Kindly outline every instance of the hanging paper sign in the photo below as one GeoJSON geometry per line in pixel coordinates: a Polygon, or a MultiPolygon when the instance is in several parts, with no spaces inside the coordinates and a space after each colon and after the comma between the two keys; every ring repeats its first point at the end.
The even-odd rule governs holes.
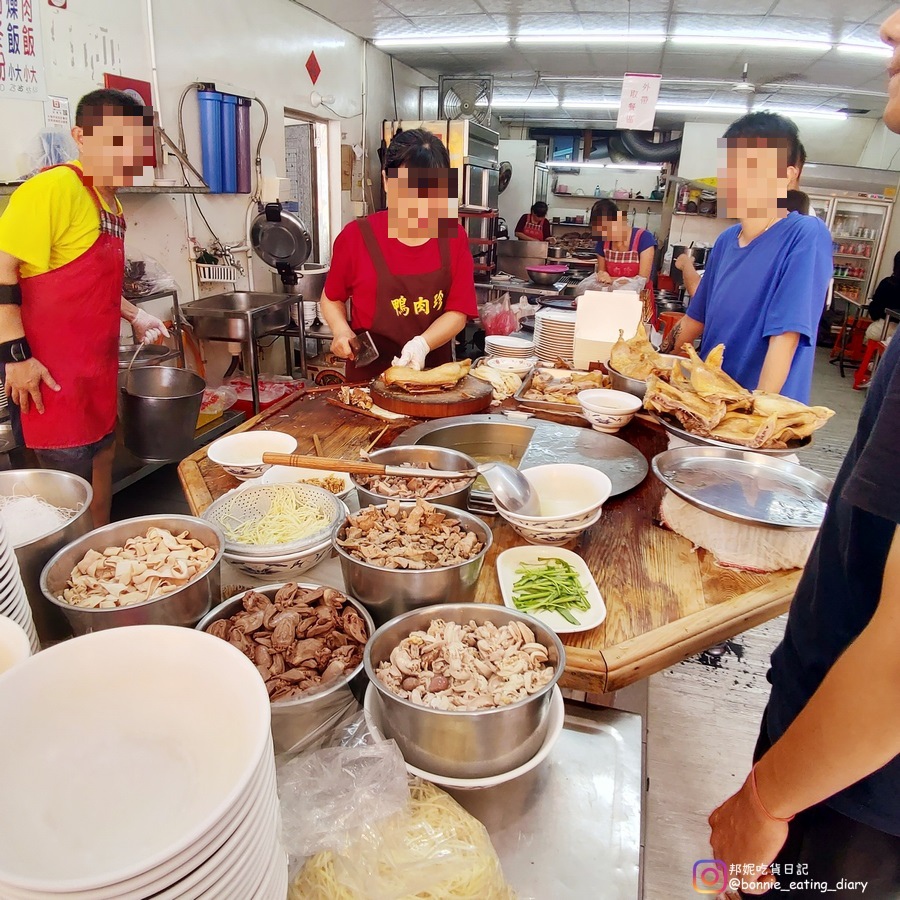
{"type": "Polygon", "coordinates": [[[41,33],[39,0],[0,0],[0,99],[18,99],[31,100],[42,99],[46,97],[43,54],[41,44],[41,33]]]}
{"type": "Polygon", "coordinates": [[[617,123],[617,127],[621,129],[644,131],[653,131],[656,108],[660,91],[661,75],[627,73],[624,77],[617,123]]]}

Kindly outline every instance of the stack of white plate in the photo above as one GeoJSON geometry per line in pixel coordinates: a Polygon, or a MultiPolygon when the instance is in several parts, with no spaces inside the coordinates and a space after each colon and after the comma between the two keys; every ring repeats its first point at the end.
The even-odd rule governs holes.
{"type": "Polygon", "coordinates": [[[545,309],[536,313],[535,330],[535,345],[537,357],[544,363],[552,363],[559,358],[570,362],[574,355],[575,329],[576,312],[572,311],[545,309]]]}
{"type": "Polygon", "coordinates": [[[21,577],[17,559],[11,542],[0,518],[0,615],[10,618],[24,630],[28,636],[32,652],[37,653],[40,649],[39,639],[34,624],[31,610],[21,577]]]}
{"type": "Polygon", "coordinates": [[[270,703],[262,680],[251,662],[227,642],[203,632],[167,626],[134,626],[98,632],[57,645],[22,662],[0,678],[0,868],[0,896],[6,900],[114,900],[199,900],[285,900],[288,884],[287,859],[280,845],[280,819],[270,727],[270,703]]]}
{"type": "Polygon", "coordinates": [[[523,359],[534,355],[534,343],[529,340],[512,336],[494,335],[488,335],[485,339],[485,346],[486,354],[490,357],[515,358],[523,359]]]}

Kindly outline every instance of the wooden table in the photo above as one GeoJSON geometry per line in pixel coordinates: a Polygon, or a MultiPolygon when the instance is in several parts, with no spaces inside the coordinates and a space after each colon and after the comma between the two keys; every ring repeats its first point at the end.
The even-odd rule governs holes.
{"type": "MultiPolygon", "coordinates": [[[[606,504],[601,521],[582,537],[578,549],[596,578],[608,610],[607,620],[596,630],[563,637],[567,647],[567,667],[562,686],[599,693],[615,691],[670,666],[695,653],[781,614],[787,609],[799,580],[800,570],[761,575],[718,567],[706,551],[695,551],[689,541],[658,526],[655,521],[664,487],[650,474],[638,488],[606,504]]],[[[324,455],[353,458],[377,436],[384,426],[375,420],[325,403],[325,393],[288,398],[234,431],[262,428],[288,432],[298,437],[297,453],[314,454],[313,435],[319,435],[324,455]]],[[[196,515],[239,483],[207,458],[203,448],[179,464],[179,473],[188,502],[196,515]]],[[[494,566],[497,554],[522,541],[500,517],[492,517],[494,544],[486,559],[476,598],[483,603],[502,603],[494,566]]],[[[665,432],[636,419],[621,434],[649,458],[667,447],[665,432]]],[[[411,422],[391,423],[378,442],[379,447],[389,445],[411,422]]]]}

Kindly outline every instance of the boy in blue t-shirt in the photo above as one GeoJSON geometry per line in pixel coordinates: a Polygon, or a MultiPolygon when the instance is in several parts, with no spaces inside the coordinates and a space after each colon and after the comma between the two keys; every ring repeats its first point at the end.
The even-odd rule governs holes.
{"type": "Polygon", "coordinates": [[[702,335],[701,356],[719,344],[725,344],[724,370],[744,387],[783,394],[806,403],[809,399],[815,349],[815,339],[833,269],[832,243],[829,231],[821,220],[786,210],[789,186],[796,181],[801,163],[801,146],[796,125],[784,117],[768,111],[745,115],[730,126],[723,137],[727,168],[719,175],[719,195],[729,216],[740,221],[719,236],[710,254],[704,274],[686,314],[670,335],[665,349],[676,352],[702,335]]]}

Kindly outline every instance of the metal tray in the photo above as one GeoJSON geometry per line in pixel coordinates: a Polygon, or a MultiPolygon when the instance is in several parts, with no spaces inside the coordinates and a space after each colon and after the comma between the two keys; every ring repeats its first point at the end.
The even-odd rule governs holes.
{"type": "Polygon", "coordinates": [[[584,419],[579,404],[569,404],[547,401],[525,399],[524,394],[529,390],[534,377],[539,372],[545,372],[555,376],[569,373],[576,370],[563,369],[554,367],[537,365],[525,378],[522,385],[512,397],[519,406],[527,409],[544,410],[559,414],[568,414],[584,419]]]}
{"type": "Polygon", "coordinates": [[[708,437],[704,437],[688,432],[670,419],[654,413],[648,413],[669,433],[685,441],[698,446],[741,451],[773,457],[787,456],[809,448],[812,444],[813,440],[811,436],[800,441],[795,441],[786,448],[782,449],[756,449],[734,444],[708,437]]]}
{"type": "Polygon", "coordinates": [[[663,452],[652,459],[652,472],[674,493],[699,509],[730,520],[782,529],[815,529],[821,525],[832,486],[831,480],[795,463],[747,451],[686,447],[663,452]]]}

